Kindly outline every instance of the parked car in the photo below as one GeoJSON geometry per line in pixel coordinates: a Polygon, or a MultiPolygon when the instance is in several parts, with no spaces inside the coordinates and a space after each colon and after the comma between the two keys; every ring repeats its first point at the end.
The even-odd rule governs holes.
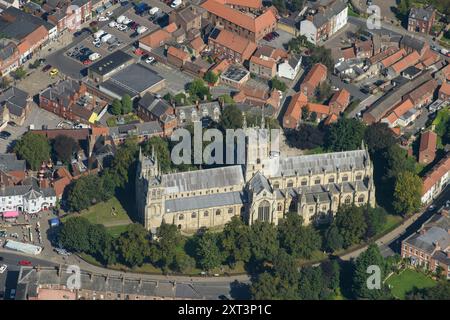
{"type": "Polygon", "coordinates": [[[20,260],[18,263],[18,265],[23,266],[30,266],[32,265],[31,261],[27,260],[20,260]]]}
{"type": "Polygon", "coordinates": [[[114,28],[117,26],[117,22],[115,21],[111,21],[108,25],[109,27],[114,28]]]}
{"type": "Polygon", "coordinates": [[[121,24],[118,28],[118,30],[123,31],[127,31],[128,28],[127,25],[122,24],[122,26],[121,24]]]}
{"type": "Polygon", "coordinates": [[[3,264],[0,266],[0,274],[4,273],[7,269],[7,265],[3,264]]]}
{"type": "Polygon", "coordinates": [[[149,64],[153,64],[151,63],[155,62],[155,58],[153,57],[148,57],[147,59],[146,57],[145,63],[149,64]]]}
{"type": "Polygon", "coordinates": [[[100,16],[98,17],[98,21],[103,22],[103,21],[107,21],[110,19],[108,18],[110,17],[100,16]]]}
{"type": "Polygon", "coordinates": [[[59,70],[55,68],[53,68],[50,72],[50,76],[56,76],[59,72],[59,70]]]}
{"type": "Polygon", "coordinates": [[[45,66],[42,70],[44,72],[50,71],[49,70],[53,67],[49,64],[45,66]]]}
{"type": "Polygon", "coordinates": [[[7,140],[11,135],[12,134],[6,131],[1,131],[0,134],[0,138],[4,140],[7,140]]]}
{"type": "Polygon", "coordinates": [[[278,33],[274,31],[271,33],[274,37],[279,37],[280,36],[279,33],[278,33]]]}

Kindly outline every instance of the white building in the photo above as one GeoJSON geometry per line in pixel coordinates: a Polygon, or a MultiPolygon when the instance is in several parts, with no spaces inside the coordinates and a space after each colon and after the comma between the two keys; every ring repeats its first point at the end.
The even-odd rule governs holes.
{"type": "Polygon", "coordinates": [[[290,55],[292,56],[288,59],[284,60],[283,62],[278,65],[278,76],[292,80],[294,80],[301,68],[302,57],[300,56],[290,55]]]}
{"type": "Polygon", "coordinates": [[[48,209],[56,205],[56,195],[53,188],[40,188],[33,185],[17,185],[8,187],[2,186],[0,189],[0,211],[4,212],[7,211],[22,211],[26,213],[37,213],[43,210],[48,209]]]}
{"type": "Polygon", "coordinates": [[[345,0],[332,0],[325,5],[321,3],[307,10],[305,18],[300,24],[300,35],[304,35],[310,43],[316,44],[321,41],[324,41],[341,29],[347,24],[348,16],[348,7],[345,0]]]}
{"type": "Polygon", "coordinates": [[[434,166],[432,170],[423,178],[423,191],[421,201],[425,204],[430,202],[438,196],[445,188],[448,184],[450,180],[450,155],[448,155],[434,166]]]}

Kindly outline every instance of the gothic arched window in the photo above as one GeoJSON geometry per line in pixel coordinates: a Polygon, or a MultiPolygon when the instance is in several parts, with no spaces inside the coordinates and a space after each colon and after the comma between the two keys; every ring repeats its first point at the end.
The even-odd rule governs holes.
{"type": "Polygon", "coordinates": [[[269,221],[270,219],[270,204],[267,200],[261,202],[258,208],[258,220],[263,221],[269,221]]]}

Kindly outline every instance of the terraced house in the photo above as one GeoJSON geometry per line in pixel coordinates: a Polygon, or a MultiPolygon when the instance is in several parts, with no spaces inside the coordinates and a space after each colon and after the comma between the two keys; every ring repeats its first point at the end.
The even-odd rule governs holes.
{"type": "Polygon", "coordinates": [[[165,174],[161,172],[157,156],[153,153],[149,158],[140,153],[136,181],[136,201],[139,217],[146,228],[155,231],[163,221],[177,225],[179,229],[191,232],[203,227],[222,227],[234,216],[242,216],[247,223],[251,224],[258,220],[269,222],[276,224],[288,212],[297,212],[307,224],[329,222],[340,205],[375,205],[375,189],[373,181],[373,166],[366,149],[363,145],[361,150],[313,155],[288,157],[281,157],[269,150],[262,137],[267,131],[262,130],[256,143],[248,143],[246,147],[247,161],[242,165],[235,165],[194,171],[165,174]]]}

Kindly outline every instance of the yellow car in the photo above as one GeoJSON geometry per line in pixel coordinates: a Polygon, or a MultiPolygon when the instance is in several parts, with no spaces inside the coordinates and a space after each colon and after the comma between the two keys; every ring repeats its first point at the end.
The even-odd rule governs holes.
{"type": "Polygon", "coordinates": [[[52,77],[57,75],[59,72],[59,70],[55,68],[51,70],[49,74],[51,75],[49,76],[53,76],[52,77]]]}

